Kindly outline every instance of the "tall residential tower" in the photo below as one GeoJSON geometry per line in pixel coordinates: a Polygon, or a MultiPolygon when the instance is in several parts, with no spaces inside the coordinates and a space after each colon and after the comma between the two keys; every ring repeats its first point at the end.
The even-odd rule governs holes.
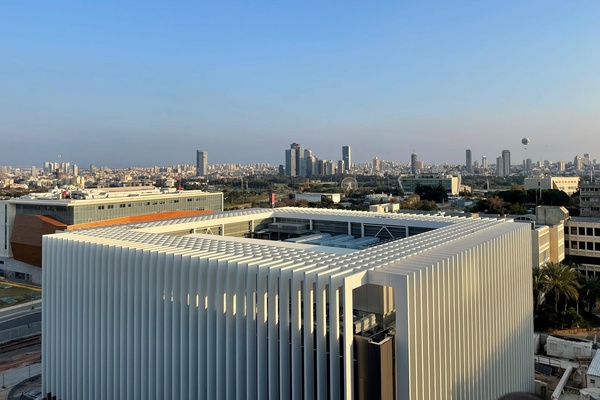
{"type": "Polygon", "coordinates": [[[502,176],[509,176],[510,174],[510,167],[511,163],[510,156],[510,151],[508,150],[503,150],[502,153],[502,163],[503,169],[501,177],[502,176]]]}
{"type": "Polygon", "coordinates": [[[466,172],[468,173],[472,173],[472,153],[470,149],[467,149],[466,152],[466,172]]]}
{"type": "Polygon", "coordinates": [[[199,176],[203,176],[207,175],[208,171],[208,153],[205,151],[197,150],[196,165],[196,175],[199,176]]]}
{"type": "Polygon", "coordinates": [[[343,146],[342,149],[342,159],[344,163],[344,166],[346,170],[350,171],[352,170],[351,157],[351,150],[350,146],[343,146]]]}

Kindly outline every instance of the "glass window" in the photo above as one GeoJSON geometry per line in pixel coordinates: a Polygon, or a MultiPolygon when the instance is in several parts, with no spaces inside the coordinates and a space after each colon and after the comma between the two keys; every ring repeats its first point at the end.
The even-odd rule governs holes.
{"type": "Polygon", "coordinates": [[[577,228],[575,227],[571,227],[570,234],[572,235],[576,235],[577,233],[577,228]]]}
{"type": "Polygon", "coordinates": [[[593,228],[588,227],[587,229],[586,227],[586,235],[589,236],[593,236],[593,228]]]}
{"type": "Polygon", "coordinates": [[[584,250],[585,250],[586,246],[585,248],[585,242],[581,241],[579,241],[579,249],[584,250]]]}
{"type": "Polygon", "coordinates": [[[578,230],[578,234],[581,235],[585,235],[585,228],[583,227],[579,227],[578,230]]]}
{"type": "Polygon", "coordinates": [[[586,249],[589,250],[594,250],[594,243],[592,242],[586,242],[587,246],[586,249]]]}

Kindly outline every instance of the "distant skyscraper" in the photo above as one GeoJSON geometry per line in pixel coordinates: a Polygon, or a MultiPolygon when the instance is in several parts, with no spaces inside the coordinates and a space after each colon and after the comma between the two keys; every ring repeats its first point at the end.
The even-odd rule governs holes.
{"type": "Polygon", "coordinates": [[[510,151],[508,150],[503,150],[502,152],[503,170],[503,174],[500,176],[509,176],[510,174],[510,168],[511,164],[510,155],[510,151]]]}
{"type": "Polygon", "coordinates": [[[488,167],[487,157],[486,156],[482,156],[482,167],[483,169],[487,169],[488,167]]]}
{"type": "Polygon", "coordinates": [[[472,173],[472,154],[470,149],[467,149],[466,152],[466,172],[468,173],[472,173]]]}
{"type": "Polygon", "coordinates": [[[583,166],[583,162],[581,157],[579,156],[575,156],[574,161],[574,165],[577,170],[581,170],[583,166]]]}
{"type": "Polygon", "coordinates": [[[504,176],[504,165],[503,158],[501,157],[497,157],[496,162],[496,176],[500,177],[504,176]]]}
{"type": "Polygon", "coordinates": [[[79,175],[79,169],[77,165],[75,163],[73,166],[73,176],[75,176],[75,177],[79,175]]]}
{"type": "Polygon", "coordinates": [[[533,162],[531,158],[527,158],[525,161],[525,170],[527,173],[531,173],[532,172],[533,162]]]}
{"type": "Polygon", "coordinates": [[[311,168],[310,163],[311,165],[313,158],[311,150],[305,150],[299,143],[293,143],[290,145],[290,149],[286,149],[285,156],[286,176],[305,176],[311,168]]]}
{"type": "Polygon", "coordinates": [[[208,169],[208,153],[205,151],[197,150],[196,169],[196,175],[199,176],[203,176],[207,175],[208,169]]]}
{"type": "Polygon", "coordinates": [[[293,149],[286,149],[285,152],[285,175],[288,176],[295,176],[297,175],[296,168],[296,151],[293,149]]]}
{"type": "Polygon", "coordinates": [[[376,155],[373,159],[373,171],[376,172],[380,171],[381,167],[381,162],[376,155]]]}
{"type": "Polygon", "coordinates": [[[346,170],[350,170],[352,169],[351,158],[351,150],[350,146],[343,146],[342,149],[342,158],[344,162],[344,165],[346,170]]]}
{"type": "Polygon", "coordinates": [[[345,161],[343,160],[338,160],[337,173],[338,174],[343,174],[347,168],[345,165],[345,161]]]}
{"type": "Polygon", "coordinates": [[[411,172],[414,174],[416,174],[418,169],[417,166],[417,154],[413,152],[411,155],[411,172]]]}

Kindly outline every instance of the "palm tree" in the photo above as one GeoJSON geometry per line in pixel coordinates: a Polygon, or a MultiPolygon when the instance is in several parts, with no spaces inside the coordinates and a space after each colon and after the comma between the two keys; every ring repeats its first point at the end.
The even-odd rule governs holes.
{"type": "Polygon", "coordinates": [[[533,288],[534,304],[534,308],[536,312],[539,310],[539,306],[543,303],[545,294],[545,268],[537,266],[533,268],[533,288]]]}
{"type": "MultiPolygon", "coordinates": [[[[577,300],[579,295],[578,289],[581,287],[578,281],[578,271],[569,266],[550,262],[546,264],[544,273],[545,288],[545,292],[553,294],[555,302],[555,311],[558,312],[558,305],[560,298],[564,296],[566,300],[572,299],[577,300]]],[[[565,300],[565,311],[567,305],[565,300]]]]}
{"type": "Polygon", "coordinates": [[[586,276],[581,287],[581,294],[588,304],[589,310],[591,314],[593,307],[600,296],[600,280],[597,276],[593,275],[591,276],[586,276]]]}

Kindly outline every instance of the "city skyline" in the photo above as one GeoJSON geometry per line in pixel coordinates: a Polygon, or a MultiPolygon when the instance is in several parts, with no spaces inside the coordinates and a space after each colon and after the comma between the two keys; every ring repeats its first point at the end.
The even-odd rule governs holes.
{"type": "Polygon", "coordinates": [[[3,4],[0,19],[0,50],[3,56],[0,78],[0,133],[4,142],[0,149],[0,165],[37,165],[54,153],[74,163],[125,167],[135,165],[166,165],[194,161],[186,149],[191,146],[211,152],[211,163],[283,163],[280,150],[295,141],[318,152],[323,159],[340,160],[339,146],[352,146],[355,164],[374,159],[409,162],[412,148],[425,163],[464,164],[464,148],[472,149],[473,159],[495,159],[503,148],[510,150],[514,160],[566,160],[600,146],[598,123],[600,48],[595,44],[600,31],[597,21],[600,3],[527,2],[428,4],[326,4],[281,5],[265,3],[176,5],[104,2],[82,6],[57,2],[33,6],[17,2],[3,4]],[[525,136],[532,140],[526,151],[519,141],[525,136]]]}

